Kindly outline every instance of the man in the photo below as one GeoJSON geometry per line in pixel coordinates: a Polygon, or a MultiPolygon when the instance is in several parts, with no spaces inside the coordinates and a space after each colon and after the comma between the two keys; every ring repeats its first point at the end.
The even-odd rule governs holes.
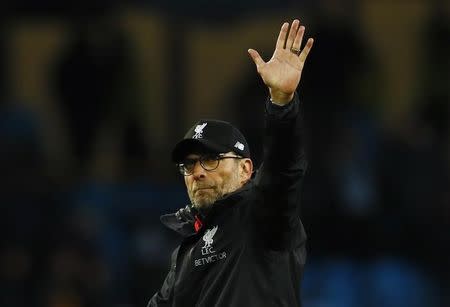
{"type": "Polygon", "coordinates": [[[174,148],[172,156],[184,178],[191,204],[173,214],[162,216],[161,220],[165,225],[181,234],[183,241],[172,254],[170,270],[161,288],[151,299],[148,306],[203,306],[207,307],[256,306],[300,306],[300,281],[306,256],[305,245],[306,236],[299,215],[300,190],[306,167],[306,162],[302,146],[300,102],[296,93],[304,64],[313,43],[310,37],[302,51],[300,49],[305,28],[295,19],[291,25],[284,23],[281,28],[273,56],[270,61],[264,62],[256,50],[248,50],[264,82],[269,87],[270,97],[265,104],[266,120],[266,137],[263,163],[253,180],[253,166],[248,145],[243,135],[229,123],[216,120],[202,120],[192,127],[181,141],[174,148]]]}

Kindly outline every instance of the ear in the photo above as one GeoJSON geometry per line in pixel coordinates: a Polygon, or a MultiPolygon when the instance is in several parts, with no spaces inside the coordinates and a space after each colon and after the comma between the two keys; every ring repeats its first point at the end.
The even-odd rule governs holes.
{"type": "Polygon", "coordinates": [[[246,183],[251,177],[253,172],[253,163],[251,159],[247,158],[240,160],[240,169],[239,174],[240,178],[240,182],[242,185],[246,183]]]}

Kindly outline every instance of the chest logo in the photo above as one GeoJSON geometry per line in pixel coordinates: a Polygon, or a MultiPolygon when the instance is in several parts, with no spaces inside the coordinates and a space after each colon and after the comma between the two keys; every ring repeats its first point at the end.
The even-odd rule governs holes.
{"type": "Polygon", "coordinates": [[[205,245],[201,248],[202,255],[207,255],[215,252],[214,250],[213,252],[213,247],[212,245],[214,241],[213,238],[216,232],[217,232],[218,226],[216,226],[211,229],[208,229],[203,236],[203,241],[204,239],[205,245]]]}
{"type": "Polygon", "coordinates": [[[227,253],[225,251],[221,251],[217,252],[213,250],[214,236],[218,229],[217,225],[212,228],[206,230],[202,238],[204,242],[204,244],[201,248],[202,257],[194,260],[194,265],[197,267],[213,263],[217,261],[223,260],[227,257],[227,253]]]}

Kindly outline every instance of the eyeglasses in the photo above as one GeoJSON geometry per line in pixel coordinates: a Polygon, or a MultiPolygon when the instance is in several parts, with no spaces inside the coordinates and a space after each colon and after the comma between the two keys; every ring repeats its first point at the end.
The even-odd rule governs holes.
{"type": "Polygon", "coordinates": [[[177,166],[181,175],[188,176],[193,174],[195,166],[198,161],[203,169],[207,171],[211,171],[215,170],[219,166],[220,160],[227,159],[241,159],[244,157],[238,156],[227,156],[224,154],[216,154],[210,155],[203,155],[198,158],[192,159],[185,159],[182,163],[178,163],[177,166]]]}

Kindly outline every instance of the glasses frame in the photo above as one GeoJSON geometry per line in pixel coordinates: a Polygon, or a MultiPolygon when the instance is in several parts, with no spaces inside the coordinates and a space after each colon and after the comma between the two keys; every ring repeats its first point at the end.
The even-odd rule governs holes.
{"type": "Polygon", "coordinates": [[[229,156],[225,153],[222,153],[218,154],[207,154],[199,156],[197,159],[188,159],[195,161],[192,166],[192,170],[188,171],[185,165],[185,163],[177,163],[176,166],[177,166],[180,173],[184,176],[188,176],[192,175],[194,171],[195,165],[199,162],[201,167],[206,171],[212,171],[216,170],[219,166],[221,160],[226,159],[244,159],[244,157],[238,155],[230,156],[229,156]],[[217,162],[216,166],[212,168],[208,167],[205,166],[204,161],[207,160],[207,159],[217,161],[217,162]]]}

